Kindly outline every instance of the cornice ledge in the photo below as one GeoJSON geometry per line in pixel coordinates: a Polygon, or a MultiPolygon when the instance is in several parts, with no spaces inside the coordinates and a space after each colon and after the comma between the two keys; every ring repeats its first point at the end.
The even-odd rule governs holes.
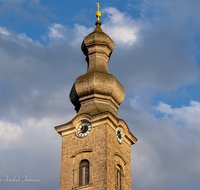
{"type": "Polygon", "coordinates": [[[67,122],[69,123],[64,124],[54,127],[56,131],[60,134],[63,134],[61,133],[65,132],[75,129],[75,127],[71,122],[67,122]]]}
{"type": "Polygon", "coordinates": [[[104,112],[100,114],[98,114],[94,116],[93,117],[91,120],[93,122],[100,120],[109,119],[113,121],[114,119],[114,123],[117,124],[118,122],[118,118],[111,112],[107,111],[105,112],[104,112]]]}
{"type": "Polygon", "coordinates": [[[131,145],[136,143],[138,140],[132,133],[129,133],[129,135],[125,135],[125,137],[131,144],[131,145]]]}
{"type": "Polygon", "coordinates": [[[138,140],[131,132],[125,121],[121,119],[119,119],[119,125],[121,125],[126,128],[126,133],[125,137],[130,143],[130,145],[135,144],[138,140]]]}

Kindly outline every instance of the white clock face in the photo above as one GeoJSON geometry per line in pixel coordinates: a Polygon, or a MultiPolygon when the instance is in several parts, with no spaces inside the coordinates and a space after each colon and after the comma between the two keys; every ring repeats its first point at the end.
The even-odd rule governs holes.
{"type": "Polygon", "coordinates": [[[77,133],[79,137],[84,137],[88,135],[92,129],[91,123],[89,122],[83,122],[78,128],[77,133]]]}
{"type": "Polygon", "coordinates": [[[122,132],[118,126],[116,129],[116,136],[119,142],[122,143],[123,139],[123,135],[122,132]]]}

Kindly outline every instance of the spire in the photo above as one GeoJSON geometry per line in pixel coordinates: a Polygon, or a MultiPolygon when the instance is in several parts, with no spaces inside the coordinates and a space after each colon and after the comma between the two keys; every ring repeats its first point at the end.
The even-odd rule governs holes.
{"type": "Polygon", "coordinates": [[[88,68],[87,72],[83,75],[78,77],[75,82],[70,93],[70,99],[75,107],[77,114],[81,114],[86,113],[92,115],[94,115],[105,112],[112,112],[117,117],[117,111],[120,105],[123,100],[125,95],[125,91],[123,87],[112,74],[109,74],[108,69],[108,62],[115,45],[112,39],[106,34],[102,31],[101,27],[101,23],[99,19],[101,15],[99,11],[100,6],[97,3],[98,9],[96,16],[97,16],[96,27],[93,32],[84,38],[81,48],[86,57],[86,60],[88,64],[88,68]]]}

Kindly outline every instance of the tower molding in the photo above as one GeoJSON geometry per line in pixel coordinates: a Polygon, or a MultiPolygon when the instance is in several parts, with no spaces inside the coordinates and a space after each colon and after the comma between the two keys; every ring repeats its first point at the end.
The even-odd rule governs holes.
{"type": "Polygon", "coordinates": [[[116,157],[120,158],[124,166],[125,164],[126,166],[127,162],[123,156],[118,152],[114,153],[113,157],[114,156],[114,159],[116,162],[116,158],[115,157],[116,157]]]}
{"type": "Polygon", "coordinates": [[[93,149],[83,149],[75,153],[71,156],[71,158],[76,157],[77,157],[77,155],[84,153],[89,153],[93,152],[93,149]]]}
{"type": "Polygon", "coordinates": [[[126,123],[121,119],[119,119],[114,115],[110,112],[105,112],[95,116],[91,116],[88,114],[83,114],[75,116],[71,121],[65,124],[58,126],[55,127],[56,131],[63,136],[68,135],[72,133],[74,133],[76,134],[77,129],[79,125],[82,121],[87,120],[92,124],[93,128],[94,128],[97,126],[104,124],[109,124],[110,127],[115,131],[116,128],[118,127],[122,128],[122,129],[124,133],[125,141],[129,146],[136,143],[137,142],[137,138],[131,133],[126,123]]]}

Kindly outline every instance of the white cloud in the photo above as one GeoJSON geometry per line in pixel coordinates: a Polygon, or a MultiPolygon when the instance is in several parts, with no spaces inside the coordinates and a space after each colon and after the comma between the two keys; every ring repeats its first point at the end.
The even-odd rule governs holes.
{"type": "Polygon", "coordinates": [[[18,37],[20,40],[24,40],[29,42],[33,42],[34,41],[25,34],[26,33],[20,33],[22,34],[18,34],[18,37]]]}
{"type": "Polygon", "coordinates": [[[200,139],[200,102],[194,101],[193,100],[189,106],[183,106],[179,108],[173,108],[169,105],[162,102],[154,108],[158,111],[164,114],[164,116],[160,118],[156,118],[144,105],[140,99],[137,97],[131,100],[131,106],[138,109],[127,108],[122,110],[123,118],[129,125],[131,132],[138,138],[138,142],[132,146],[132,182],[134,187],[140,190],[149,188],[157,190],[161,189],[168,190],[170,185],[174,183],[177,185],[182,184],[184,190],[189,188],[192,183],[199,187],[199,181],[195,176],[200,176],[200,167],[199,163],[200,151],[199,147],[200,139]],[[184,179],[184,182],[179,180],[184,179]],[[146,181],[143,183],[140,181],[146,181]]]}
{"type": "Polygon", "coordinates": [[[21,128],[18,124],[9,122],[10,121],[6,121],[0,120],[0,145],[1,143],[0,149],[8,149],[12,148],[13,145],[18,143],[20,140],[23,134],[23,132],[21,128]]]}
{"type": "MultiPolygon", "coordinates": [[[[161,101],[157,107],[154,107],[161,112],[167,114],[171,114],[178,117],[182,118],[186,116],[187,114],[187,118],[190,118],[191,115],[198,117],[200,116],[200,102],[196,101],[191,100],[193,101],[190,102],[190,106],[183,106],[180,108],[171,108],[171,106],[162,102],[161,101]]],[[[189,119],[192,120],[194,119],[189,119]]]]}
{"type": "Polygon", "coordinates": [[[60,24],[55,23],[53,24],[51,25],[53,26],[48,27],[49,29],[50,30],[48,36],[49,34],[49,38],[52,38],[65,39],[65,31],[66,31],[64,26],[60,24]]]}
{"type": "Polygon", "coordinates": [[[17,35],[17,36],[19,40],[20,41],[15,41],[18,43],[24,46],[27,46],[26,42],[31,43],[35,45],[42,46],[40,47],[44,46],[38,41],[33,41],[33,39],[28,37],[25,33],[21,33],[17,35]]]}
{"type": "Polygon", "coordinates": [[[26,42],[41,46],[43,45],[38,41],[33,41],[33,39],[32,39],[25,34],[27,33],[20,33],[17,35],[8,31],[5,27],[0,27],[0,34],[2,34],[6,36],[7,37],[3,39],[7,40],[10,41],[10,40],[14,42],[23,46],[27,46],[26,42]]]}
{"type": "Polygon", "coordinates": [[[135,97],[130,99],[130,104],[134,109],[142,111],[145,111],[143,104],[142,106],[143,101],[142,98],[138,97],[140,96],[135,96],[135,97]]]}
{"type": "Polygon", "coordinates": [[[56,23],[52,24],[52,26],[48,27],[49,30],[42,39],[46,40],[50,39],[51,42],[56,42],[61,43],[64,41],[66,42],[64,43],[68,43],[72,46],[76,46],[78,45],[80,46],[85,36],[86,36],[91,33],[94,29],[95,28],[91,28],[93,27],[88,28],[82,25],[75,23],[73,28],[56,23]]]}
{"type": "MultiPolygon", "coordinates": [[[[132,18],[119,11],[115,8],[110,7],[105,9],[101,12],[107,13],[108,14],[108,18],[102,25],[102,29],[117,43],[123,44],[126,45],[131,45],[135,42],[136,42],[138,36],[137,35],[139,31],[140,24],[139,22],[135,22],[132,18]]],[[[88,28],[82,25],[75,23],[73,28],[70,28],[67,26],[62,25],[58,23],[55,23],[51,25],[53,26],[48,27],[49,31],[47,32],[47,36],[45,35],[44,39],[48,38],[52,41],[59,41],[63,40],[67,41],[72,45],[74,45],[81,44],[85,36],[89,34],[93,31],[95,26],[94,27],[90,27],[88,28]]]]}
{"type": "Polygon", "coordinates": [[[190,104],[190,106],[183,106],[179,108],[173,108],[169,105],[162,102],[160,102],[158,106],[155,107],[155,109],[159,111],[164,114],[165,114],[166,117],[170,117],[172,121],[173,120],[180,123],[181,125],[185,124],[186,127],[195,129],[196,130],[200,133],[200,102],[196,101],[191,101],[190,104]]]}
{"type": "Polygon", "coordinates": [[[9,31],[4,27],[0,27],[0,33],[6,35],[10,35],[9,31]]]}
{"type": "Polygon", "coordinates": [[[117,43],[122,44],[131,45],[135,42],[136,42],[138,36],[137,35],[139,31],[139,23],[135,22],[130,16],[126,16],[126,15],[115,8],[111,7],[109,7],[102,10],[103,13],[107,13],[108,15],[108,19],[105,20],[102,25],[102,29],[117,43]]]}
{"type": "Polygon", "coordinates": [[[86,36],[91,33],[91,32],[95,29],[91,27],[89,28],[88,28],[82,25],[76,24],[74,24],[74,28],[73,31],[75,35],[74,36],[74,40],[72,44],[73,46],[73,43],[80,44],[81,44],[85,36],[86,36]]]}
{"type": "MultiPolygon", "coordinates": [[[[61,124],[59,118],[48,117],[40,120],[31,118],[23,120],[20,128],[17,124],[10,123],[3,121],[0,122],[0,139],[1,143],[0,152],[1,156],[0,165],[1,169],[0,174],[0,179],[6,175],[12,177],[17,176],[15,177],[26,175],[30,178],[38,179],[41,181],[41,185],[46,187],[55,189],[59,186],[60,170],[61,137],[54,128],[54,126],[61,124]],[[10,146],[5,148],[7,149],[2,149],[2,146],[5,146],[5,140],[10,146]],[[51,181],[49,185],[48,181],[51,181]]],[[[26,189],[29,187],[25,187],[21,184],[17,184],[17,188],[22,189],[26,189]]],[[[5,189],[9,189],[6,184],[1,184],[1,188],[5,189]]],[[[43,186],[43,188],[39,185],[37,188],[45,189],[43,186]]]]}
{"type": "Polygon", "coordinates": [[[151,146],[153,145],[146,140],[140,139],[139,139],[138,143],[132,146],[132,158],[131,156],[132,164],[132,176],[134,176],[132,179],[132,183],[137,185],[137,189],[147,189],[147,187],[153,187],[157,180],[157,182],[164,181],[166,177],[167,177],[165,172],[161,172],[160,169],[162,165],[162,161],[160,158],[159,151],[158,153],[157,147],[151,146]],[[139,184],[138,179],[139,181],[142,179],[140,178],[145,179],[144,182],[139,184]]]}
{"type": "Polygon", "coordinates": [[[149,97],[160,91],[166,91],[175,90],[181,86],[195,83],[200,75],[199,69],[193,58],[193,50],[196,45],[191,43],[194,37],[190,31],[190,28],[184,25],[179,28],[180,24],[174,24],[175,20],[173,18],[169,25],[166,21],[164,22],[160,17],[150,20],[146,17],[135,21],[133,18],[129,17],[113,8],[108,8],[108,21],[105,21],[102,27],[107,34],[116,42],[117,47],[115,48],[110,61],[110,70],[115,71],[117,78],[125,87],[130,92],[138,95],[143,92],[143,96],[147,96],[149,97]],[[130,28],[133,33],[128,33],[124,36],[124,32],[119,32],[121,27],[128,32],[130,28]],[[112,31],[115,27],[120,27],[115,29],[117,30],[112,31]],[[118,19],[120,23],[116,23],[118,19]],[[119,37],[114,36],[119,34],[119,37]],[[134,42],[134,35],[136,39],[134,42]],[[125,47],[126,44],[130,45],[125,47]]]}

